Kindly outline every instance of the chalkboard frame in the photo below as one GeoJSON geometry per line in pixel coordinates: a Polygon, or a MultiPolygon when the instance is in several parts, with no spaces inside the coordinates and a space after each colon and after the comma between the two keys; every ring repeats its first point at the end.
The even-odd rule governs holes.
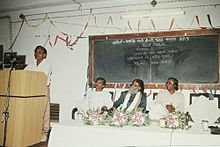
{"type": "MultiPolygon", "coordinates": [[[[91,87],[95,77],[94,76],[94,49],[95,51],[94,45],[96,41],[108,40],[121,39],[133,39],[144,38],[165,37],[171,37],[192,36],[213,35],[218,35],[218,66],[219,64],[218,71],[218,82],[216,83],[207,83],[209,84],[203,83],[180,83],[179,85],[180,89],[215,89],[215,90],[220,88],[220,80],[219,82],[220,76],[220,29],[202,29],[200,30],[191,30],[171,31],[157,32],[143,33],[123,34],[119,34],[101,35],[97,35],[89,36],[90,55],[89,62],[89,86],[91,87]]],[[[109,88],[120,88],[129,87],[130,83],[122,83],[124,82],[118,83],[108,83],[108,81],[106,87],[109,88]]],[[[165,87],[164,83],[153,83],[151,84],[145,84],[145,88],[156,89],[160,89],[165,87]]]]}

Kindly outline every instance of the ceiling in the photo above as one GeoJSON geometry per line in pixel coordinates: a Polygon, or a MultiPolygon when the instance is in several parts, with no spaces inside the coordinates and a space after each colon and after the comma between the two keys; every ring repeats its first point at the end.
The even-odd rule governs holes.
{"type": "MultiPolygon", "coordinates": [[[[12,11],[23,10],[27,10],[31,9],[48,7],[55,6],[69,5],[72,4],[80,5],[84,3],[95,2],[112,2],[121,3],[126,5],[130,2],[134,3],[140,1],[147,3],[151,3],[153,1],[151,0],[1,0],[0,11],[0,13],[3,13],[12,11]]],[[[219,7],[220,3],[220,0],[156,0],[157,2],[162,4],[167,3],[169,6],[174,4],[175,2],[177,5],[175,6],[179,6],[177,3],[181,3],[183,2],[190,3],[191,7],[196,6],[204,5],[208,4],[212,4],[216,6],[218,5],[219,7]]]]}
{"type": "Polygon", "coordinates": [[[71,4],[79,4],[91,2],[112,1],[110,0],[1,0],[0,11],[0,13],[12,11],[28,9],[39,8],[47,7],[64,5],[71,4]]]}

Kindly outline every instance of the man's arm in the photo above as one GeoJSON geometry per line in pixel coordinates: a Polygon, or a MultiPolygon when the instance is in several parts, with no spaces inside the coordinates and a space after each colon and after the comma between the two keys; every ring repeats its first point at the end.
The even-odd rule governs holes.
{"type": "Polygon", "coordinates": [[[116,101],[114,102],[113,107],[117,108],[122,104],[123,104],[127,91],[125,92],[121,92],[120,98],[116,101]]]}
{"type": "Polygon", "coordinates": [[[142,108],[143,113],[146,109],[147,101],[145,93],[144,95],[142,95],[141,101],[138,107],[142,108]]]}

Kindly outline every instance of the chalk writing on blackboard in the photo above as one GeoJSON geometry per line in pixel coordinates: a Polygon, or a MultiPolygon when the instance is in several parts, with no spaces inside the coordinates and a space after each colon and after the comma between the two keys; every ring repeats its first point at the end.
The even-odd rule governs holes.
{"type": "Polygon", "coordinates": [[[218,35],[214,34],[203,34],[199,35],[169,36],[144,37],[134,38],[125,36],[118,38],[104,39],[93,40],[92,48],[94,53],[92,58],[94,77],[101,76],[105,77],[109,83],[130,83],[135,78],[143,79],[145,83],[163,83],[168,77],[173,76],[178,78],[181,83],[218,83],[219,72],[218,49],[218,35]]]}

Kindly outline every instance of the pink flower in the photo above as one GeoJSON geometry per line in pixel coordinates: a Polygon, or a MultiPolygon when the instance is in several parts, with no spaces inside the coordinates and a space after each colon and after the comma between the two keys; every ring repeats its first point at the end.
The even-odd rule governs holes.
{"type": "Polygon", "coordinates": [[[178,117],[174,115],[170,115],[166,118],[167,126],[170,128],[177,128],[179,125],[178,117]]]}
{"type": "Polygon", "coordinates": [[[96,112],[94,113],[89,117],[89,122],[90,120],[91,124],[96,125],[100,124],[102,120],[102,118],[100,114],[101,113],[96,112]]]}
{"type": "Polygon", "coordinates": [[[124,113],[121,112],[116,114],[113,116],[113,122],[114,124],[119,126],[123,125],[126,121],[126,117],[124,113]]]}
{"type": "Polygon", "coordinates": [[[142,112],[138,112],[133,115],[132,120],[133,125],[138,125],[139,126],[143,124],[144,122],[144,116],[142,112]]]}

